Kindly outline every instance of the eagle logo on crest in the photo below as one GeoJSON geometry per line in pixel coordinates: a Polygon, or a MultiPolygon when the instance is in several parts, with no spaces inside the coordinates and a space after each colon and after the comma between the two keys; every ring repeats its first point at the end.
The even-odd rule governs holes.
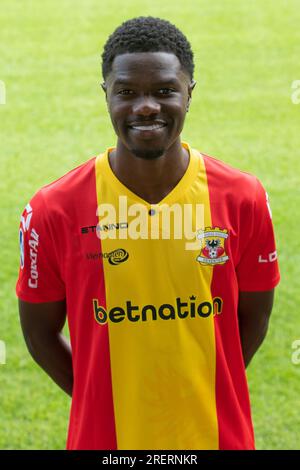
{"type": "Polygon", "coordinates": [[[229,258],[225,250],[225,241],[228,237],[228,231],[225,229],[221,229],[218,227],[207,227],[203,230],[198,230],[197,237],[200,241],[200,253],[196,259],[200,264],[204,265],[208,265],[225,264],[229,258]]]}

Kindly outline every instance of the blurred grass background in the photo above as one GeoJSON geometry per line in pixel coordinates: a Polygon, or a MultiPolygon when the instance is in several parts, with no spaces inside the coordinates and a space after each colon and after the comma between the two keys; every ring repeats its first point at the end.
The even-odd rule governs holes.
{"type": "Polygon", "coordinates": [[[291,363],[292,342],[300,337],[299,304],[300,257],[298,235],[299,231],[300,105],[291,104],[291,83],[300,78],[300,0],[227,0],[145,1],[129,0],[125,3],[114,0],[1,0],[0,27],[0,78],[6,85],[7,103],[0,106],[0,212],[1,216],[0,259],[0,300],[1,304],[0,339],[7,343],[7,364],[0,366],[0,449],[62,449],[65,445],[70,401],[34,363],[26,350],[20,329],[14,290],[19,264],[18,230],[19,218],[24,206],[39,187],[52,181],[77,165],[116,142],[100,85],[102,48],[109,34],[124,20],[141,15],[158,16],[172,21],[188,36],[195,54],[197,84],[182,136],[194,147],[259,177],[269,193],[273,215],[282,279],[278,288],[268,336],[249,367],[248,373],[257,449],[300,449],[300,367],[291,363]]]}

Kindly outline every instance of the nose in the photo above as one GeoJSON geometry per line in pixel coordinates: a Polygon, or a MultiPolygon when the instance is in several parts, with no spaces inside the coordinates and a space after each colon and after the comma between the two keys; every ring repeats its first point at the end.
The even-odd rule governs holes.
{"type": "Polygon", "coordinates": [[[147,116],[153,114],[159,113],[161,108],[159,103],[152,97],[148,96],[143,96],[136,100],[133,106],[132,110],[134,114],[138,114],[147,116]]]}

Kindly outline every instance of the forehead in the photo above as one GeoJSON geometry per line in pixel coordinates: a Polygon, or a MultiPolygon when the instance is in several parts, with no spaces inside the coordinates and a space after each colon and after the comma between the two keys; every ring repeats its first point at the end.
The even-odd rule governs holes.
{"type": "Polygon", "coordinates": [[[182,69],[181,63],[175,54],[164,52],[140,52],[136,53],[126,53],[116,56],[112,64],[112,70],[108,78],[112,84],[118,81],[131,81],[139,80],[137,81],[169,80],[177,80],[181,82],[188,79],[187,74],[182,69]]]}

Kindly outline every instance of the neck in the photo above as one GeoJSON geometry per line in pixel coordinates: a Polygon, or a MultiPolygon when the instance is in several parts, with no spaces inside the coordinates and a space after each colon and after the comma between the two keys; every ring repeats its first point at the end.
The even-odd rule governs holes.
{"type": "Polygon", "coordinates": [[[134,156],[122,143],[118,138],[116,149],[109,153],[109,161],[112,171],[121,182],[123,184],[134,193],[151,204],[155,204],[162,200],[178,183],[184,174],[189,164],[189,153],[181,144],[179,137],[172,146],[159,158],[148,160],[134,156]]]}

